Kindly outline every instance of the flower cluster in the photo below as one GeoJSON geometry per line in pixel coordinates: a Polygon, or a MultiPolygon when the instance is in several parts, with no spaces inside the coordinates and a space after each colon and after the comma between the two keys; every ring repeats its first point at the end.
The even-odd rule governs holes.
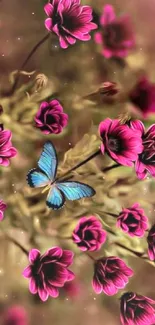
{"type": "MultiPolygon", "coordinates": [[[[57,159],[54,147],[48,142],[42,153],[38,163],[38,169],[29,172],[33,187],[41,187],[45,185],[45,190],[50,188],[47,200],[48,207],[57,208],[62,207],[65,200],[75,200],[95,195],[94,189],[87,185],[79,182],[64,180],[66,176],[99,154],[106,154],[118,164],[113,166],[123,166],[134,167],[139,179],[145,179],[148,173],[155,178],[155,124],[151,125],[147,130],[140,120],[122,122],[119,118],[114,120],[107,118],[99,124],[99,132],[102,143],[99,149],[84,161],[73,167],[64,174],[56,177],[57,165],[57,159]]],[[[120,257],[114,256],[101,255],[101,249],[107,238],[107,233],[102,226],[102,220],[99,216],[91,215],[82,217],[74,228],[71,236],[72,242],[80,250],[93,260],[94,268],[92,287],[96,294],[104,293],[109,296],[115,295],[120,290],[125,288],[134,272],[120,257]],[[93,251],[98,253],[97,257],[92,256],[93,251]]],[[[57,298],[62,288],[71,297],[75,297],[81,294],[80,285],[76,279],[74,274],[70,269],[74,255],[72,251],[57,246],[49,249],[43,254],[35,248],[29,251],[29,265],[23,270],[23,276],[29,279],[29,289],[32,294],[37,294],[42,301],[46,301],[50,297],[57,298]]],[[[48,17],[45,21],[45,26],[48,31],[57,35],[61,48],[65,49],[79,41],[87,41],[91,39],[90,33],[98,27],[94,22],[94,13],[90,6],[81,5],[81,0],[50,0],[43,9],[48,17]]],[[[95,43],[102,45],[102,55],[108,58],[114,57],[121,58],[127,56],[129,50],[135,47],[135,38],[132,28],[130,17],[126,15],[117,18],[112,5],[105,5],[100,20],[100,30],[95,33],[95,43]]],[[[116,226],[131,237],[144,237],[147,230],[148,256],[151,261],[155,261],[155,223],[149,230],[149,223],[144,211],[136,202],[131,207],[123,208],[118,215],[108,213],[116,218],[116,226]]],[[[120,299],[121,319],[122,325],[150,325],[155,323],[155,301],[149,298],[133,292],[125,292],[120,299]]],[[[34,118],[35,125],[44,135],[60,134],[68,124],[68,117],[58,99],[42,102],[34,118]]],[[[131,91],[128,96],[133,108],[145,118],[150,114],[155,112],[155,86],[146,77],[142,77],[131,91]]],[[[4,130],[0,123],[0,166],[9,166],[11,158],[17,155],[17,151],[11,142],[12,134],[10,130],[4,130]]],[[[15,306],[7,311],[4,324],[27,325],[27,316],[24,309],[15,306]]],[[[111,97],[119,92],[116,82],[104,82],[98,91],[100,95],[111,97]]],[[[37,91],[46,86],[48,80],[42,73],[36,77],[37,91]]],[[[0,221],[3,220],[7,205],[1,199],[0,204],[0,221]]],[[[48,34],[43,40],[38,43],[30,53],[25,62],[27,63],[29,59],[36,50],[49,36],[48,34]]],[[[19,244],[13,240],[26,254],[28,252],[19,244]]],[[[18,81],[19,71],[13,89],[15,90],[18,81]]],[[[0,104],[0,115],[4,112],[0,104]]],[[[114,243],[122,247],[134,252],[118,243],[114,243]]],[[[138,257],[143,254],[135,252],[138,257]]]]}

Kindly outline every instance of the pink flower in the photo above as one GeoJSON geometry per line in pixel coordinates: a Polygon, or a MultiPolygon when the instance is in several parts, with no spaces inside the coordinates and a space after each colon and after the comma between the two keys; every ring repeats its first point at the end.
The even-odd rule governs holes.
{"type": "Polygon", "coordinates": [[[155,304],[155,301],[145,296],[140,295],[133,292],[126,292],[121,298],[121,303],[120,307],[121,311],[121,321],[122,325],[150,325],[154,324],[155,320],[155,310],[153,306],[151,305],[155,304]]]}
{"type": "Polygon", "coordinates": [[[145,232],[148,228],[148,219],[145,215],[145,214],[144,210],[140,208],[138,203],[136,203],[130,208],[126,208],[122,210],[117,219],[117,226],[121,228],[124,232],[128,233],[129,236],[134,237],[134,236],[143,237],[145,233],[145,232]]]}
{"type": "Polygon", "coordinates": [[[11,137],[12,139],[12,134],[10,130],[3,130],[3,126],[1,124],[0,129],[0,165],[4,166],[8,166],[10,163],[9,159],[17,155],[17,150],[12,146],[11,137]]]}
{"type": "Polygon", "coordinates": [[[9,308],[4,315],[4,325],[28,325],[28,320],[26,311],[22,306],[14,305],[9,308]]]}
{"type": "Polygon", "coordinates": [[[129,97],[130,101],[134,104],[135,108],[134,107],[135,111],[139,112],[140,114],[143,118],[147,118],[151,113],[155,113],[155,84],[151,83],[146,77],[141,77],[138,82],[129,95],[129,97]]]}
{"type": "Polygon", "coordinates": [[[66,126],[68,122],[68,115],[63,112],[63,108],[58,100],[52,99],[49,103],[47,102],[42,102],[38,111],[35,117],[35,119],[36,127],[41,129],[41,131],[45,134],[57,134],[61,133],[64,127],[66,127],[66,126]]]}
{"type": "Polygon", "coordinates": [[[131,126],[134,131],[138,131],[140,132],[143,144],[143,150],[138,156],[135,163],[135,168],[137,175],[139,179],[145,179],[147,175],[147,173],[150,173],[154,178],[155,176],[155,124],[149,127],[147,131],[145,133],[145,128],[142,122],[138,120],[131,122],[131,126]]]}
{"type": "Polygon", "coordinates": [[[95,270],[94,274],[93,283],[92,283],[94,291],[99,295],[102,291],[106,294],[110,296],[115,295],[118,291],[119,289],[123,289],[126,285],[128,282],[128,278],[132,276],[133,275],[133,271],[128,267],[127,266],[124,261],[119,258],[114,256],[111,257],[103,258],[96,261],[95,266],[95,270]]]}
{"type": "Polygon", "coordinates": [[[0,199],[0,221],[2,221],[4,217],[4,211],[6,210],[7,206],[2,199],[1,201],[0,199]]]}
{"type": "Polygon", "coordinates": [[[91,39],[91,37],[89,34],[91,31],[97,28],[96,24],[92,22],[93,17],[92,16],[92,8],[89,6],[81,6],[80,0],[52,0],[51,3],[46,4],[44,8],[45,12],[49,18],[45,19],[45,26],[48,31],[53,32],[59,37],[60,46],[65,49],[70,45],[76,44],[76,40],[87,41],[91,39]]]}
{"type": "Polygon", "coordinates": [[[125,124],[121,124],[119,120],[112,120],[108,118],[106,119],[100,123],[99,128],[99,132],[102,139],[101,150],[101,151],[104,155],[105,151],[111,158],[121,165],[128,166],[132,166],[134,161],[137,159],[139,153],[141,153],[143,149],[141,135],[139,131],[137,129],[137,132],[132,130],[129,126],[125,124]]]}
{"type": "Polygon", "coordinates": [[[103,47],[102,52],[103,56],[107,58],[116,57],[124,57],[128,55],[128,50],[133,48],[135,44],[134,33],[133,35],[131,20],[130,22],[130,17],[126,15],[117,18],[115,14],[114,9],[111,5],[105,5],[103,9],[103,12],[100,18],[100,23],[102,27],[101,31],[97,32],[95,35],[95,39],[96,43],[101,45],[103,47]]]}
{"type": "Polygon", "coordinates": [[[59,247],[53,247],[45,252],[44,256],[36,249],[32,249],[29,254],[29,260],[31,264],[23,271],[23,276],[26,278],[30,278],[29,289],[32,294],[38,293],[39,296],[42,301],[46,301],[48,298],[50,296],[54,298],[58,297],[59,293],[59,288],[64,286],[65,282],[70,281],[74,279],[74,275],[72,271],[68,270],[68,266],[72,265],[73,257],[73,253],[68,250],[63,250],[59,247]]]}
{"type": "Polygon", "coordinates": [[[151,228],[148,234],[147,240],[148,244],[148,253],[150,260],[154,261],[155,259],[155,223],[151,228]]]}
{"type": "Polygon", "coordinates": [[[102,229],[102,225],[100,221],[95,217],[93,216],[89,216],[91,217],[82,217],[78,223],[72,235],[73,240],[82,251],[96,251],[100,249],[102,244],[105,242],[106,238],[106,232],[102,229]]]}

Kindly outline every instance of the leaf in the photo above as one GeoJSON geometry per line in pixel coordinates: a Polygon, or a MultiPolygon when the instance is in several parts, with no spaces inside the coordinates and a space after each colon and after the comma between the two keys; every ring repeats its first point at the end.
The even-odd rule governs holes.
{"type": "Polygon", "coordinates": [[[79,161],[84,160],[96,151],[98,150],[99,146],[99,140],[96,134],[95,134],[91,132],[89,133],[84,135],[82,139],[75,145],[75,147],[70,149],[65,153],[63,162],[61,163],[60,164],[60,169],[64,171],[65,170],[77,164],[79,161]],[[81,158],[82,156],[82,160],[81,158]]]}

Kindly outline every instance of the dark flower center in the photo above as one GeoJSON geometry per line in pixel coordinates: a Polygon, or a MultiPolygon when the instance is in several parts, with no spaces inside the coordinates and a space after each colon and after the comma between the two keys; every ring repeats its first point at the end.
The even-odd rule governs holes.
{"type": "Polygon", "coordinates": [[[55,117],[53,115],[49,114],[46,116],[46,123],[50,125],[54,123],[55,123],[55,117]]]}
{"type": "Polygon", "coordinates": [[[142,89],[138,92],[140,93],[135,94],[131,94],[130,99],[133,104],[138,107],[143,111],[144,111],[148,108],[149,98],[149,94],[147,90],[143,89],[142,89]]]}
{"type": "Polygon", "coordinates": [[[118,139],[111,137],[108,139],[108,146],[110,150],[114,152],[118,152],[120,148],[120,144],[118,139]]]}
{"type": "Polygon", "coordinates": [[[146,165],[151,165],[155,166],[155,135],[153,136],[147,135],[145,138],[145,135],[143,141],[144,149],[143,151],[139,156],[140,161],[144,163],[146,165]]]}
{"type": "Polygon", "coordinates": [[[92,232],[89,230],[88,229],[85,233],[84,240],[89,241],[93,239],[94,238],[92,232]]]}
{"type": "Polygon", "coordinates": [[[133,224],[138,223],[138,219],[137,221],[136,219],[132,213],[129,213],[128,217],[125,221],[126,224],[130,226],[130,224],[132,224],[135,223],[133,224]]]}
{"type": "Polygon", "coordinates": [[[120,24],[112,23],[113,24],[106,25],[103,30],[103,38],[106,46],[110,48],[120,48],[120,44],[125,38],[125,32],[121,25],[120,24]]]}
{"type": "Polygon", "coordinates": [[[55,24],[59,25],[57,26],[61,25],[61,18],[58,12],[57,13],[57,8],[55,8],[55,10],[52,16],[53,25],[57,25],[55,24]]]}

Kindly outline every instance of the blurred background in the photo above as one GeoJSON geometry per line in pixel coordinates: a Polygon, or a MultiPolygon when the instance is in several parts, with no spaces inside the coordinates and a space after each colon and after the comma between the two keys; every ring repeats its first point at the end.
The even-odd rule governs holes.
{"type": "MultiPolygon", "coordinates": [[[[46,33],[44,26],[45,15],[43,8],[46,1],[30,0],[0,0],[0,81],[1,103],[5,112],[1,115],[1,121],[7,129],[11,129],[13,134],[13,144],[18,150],[18,155],[13,159],[10,168],[0,167],[0,196],[8,205],[3,222],[0,227],[0,324],[7,325],[51,325],[70,325],[99,325],[103,324],[112,325],[120,325],[119,314],[119,301],[120,293],[113,297],[108,297],[103,294],[97,296],[93,291],[91,285],[93,273],[93,263],[88,257],[81,253],[71,242],[54,238],[57,233],[63,236],[70,235],[77,222],[77,218],[84,215],[99,214],[105,222],[105,228],[108,232],[108,224],[118,237],[118,241],[140,252],[147,251],[146,238],[132,240],[116,229],[114,220],[107,216],[103,211],[119,212],[122,207],[127,207],[138,201],[143,208],[150,220],[150,226],[154,222],[155,202],[155,182],[150,176],[144,181],[138,181],[134,171],[124,167],[104,173],[103,168],[111,164],[110,159],[105,157],[97,158],[82,167],[75,175],[77,180],[81,180],[93,186],[97,192],[97,196],[89,200],[66,204],[66,208],[58,212],[49,211],[45,205],[45,196],[38,191],[32,190],[26,185],[26,175],[28,170],[35,167],[43,144],[47,139],[51,139],[55,145],[58,152],[60,164],[59,172],[64,171],[89,155],[97,148],[100,142],[97,131],[99,122],[107,117],[116,118],[130,110],[130,103],[125,100],[108,100],[97,95],[90,98],[88,95],[97,91],[103,82],[108,81],[116,82],[124,95],[133,87],[139,76],[146,74],[151,82],[155,82],[155,52],[154,21],[155,11],[154,0],[112,0],[107,1],[113,5],[118,15],[128,13],[131,17],[136,38],[136,47],[125,60],[106,59],[101,55],[100,50],[93,40],[89,42],[77,42],[75,46],[70,46],[66,51],[60,48],[56,37],[52,36],[48,41],[41,46],[29,62],[24,70],[29,73],[21,76],[18,89],[13,96],[4,96],[4,91],[8,90],[14,79],[12,72],[19,68],[31,49],[46,33]],[[28,249],[33,247],[39,249],[43,252],[50,247],[58,245],[64,248],[71,249],[75,252],[75,259],[72,269],[77,276],[73,286],[62,289],[58,299],[50,299],[43,304],[37,296],[33,296],[29,293],[27,280],[22,277],[21,273],[28,263],[26,256],[12,243],[4,239],[4,231],[28,249]],[[60,135],[46,136],[33,127],[33,119],[39,107],[40,101],[57,97],[63,105],[65,111],[69,116],[69,125],[60,135]],[[21,314],[19,322],[9,322],[7,318],[10,308],[19,308],[17,314],[21,314]],[[43,89],[38,89],[36,79],[37,74],[43,74],[47,82],[43,89]]],[[[121,256],[134,270],[135,274],[126,289],[148,296],[155,299],[155,293],[153,284],[155,280],[154,266],[113,245],[114,236],[109,233],[108,239],[103,249],[98,254],[102,257],[105,248],[109,254],[121,256]]],[[[91,5],[99,16],[103,7],[108,2],[101,0],[88,0],[81,3],[91,5]]],[[[155,116],[144,121],[147,126],[154,122],[155,116]]]]}

